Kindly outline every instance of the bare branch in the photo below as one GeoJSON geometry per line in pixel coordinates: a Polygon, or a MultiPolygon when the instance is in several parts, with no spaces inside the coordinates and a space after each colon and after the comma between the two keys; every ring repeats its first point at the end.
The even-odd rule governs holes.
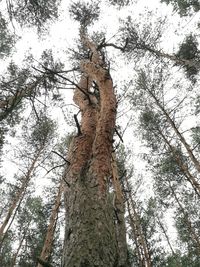
{"type": "Polygon", "coordinates": [[[54,151],[51,152],[54,153],[61,157],[68,165],[72,164],[60,154],[58,152],[54,151]]]}
{"type": "Polygon", "coordinates": [[[78,131],[78,135],[79,137],[82,133],[81,130],[80,125],[77,118],[77,114],[74,114],[74,120],[75,120],[78,131]]]}

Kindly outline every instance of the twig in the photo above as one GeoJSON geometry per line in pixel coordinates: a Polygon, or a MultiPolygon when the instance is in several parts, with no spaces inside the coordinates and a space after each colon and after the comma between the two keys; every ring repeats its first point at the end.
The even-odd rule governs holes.
{"type": "Polygon", "coordinates": [[[54,73],[52,74],[56,75],[61,78],[68,81],[69,82],[76,87],[87,97],[90,104],[91,104],[91,101],[88,93],[87,93],[77,84],[64,76],[50,69],[49,69],[42,65],[43,68],[51,73],[54,73]]]}
{"type": "Polygon", "coordinates": [[[115,130],[115,131],[117,135],[123,144],[123,140],[122,137],[118,131],[116,127],[115,130]]]}
{"type": "Polygon", "coordinates": [[[124,52],[128,44],[128,38],[126,38],[125,45],[123,47],[121,46],[116,45],[112,43],[108,43],[100,44],[101,45],[97,48],[101,47],[99,48],[103,47],[107,47],[110,46],[116,48],[114,49],[122,50],[120,51],[124,52]]]}
{"type": "Polygon", "coordinates": [[[82,133],[81,130],[80,125],[77,118],[77,114],[74,114],[74,119],[76,123],[76,126],[78,130],[78,135],[79,137],[82,133]]]}
{"type": "Polygon", "coordinates": [[[63,176],[63,179],[67,185],[69,188],[70,186],[70,185],[63,176]]]}
{"type": "Polygon", "coordinates": [[[47,171],[46,175],[55,169],[59,167],[61,167],[65,166],[66,163],[52,167],[49,171],[47,171]]]}
{"type": "Polygon", "coordinates": [[[70,164],[70,162],[62,156],[62,155],[55,151],[52,151],[52,153],[54,153],[61,157],[69,166],[70,164]]]}

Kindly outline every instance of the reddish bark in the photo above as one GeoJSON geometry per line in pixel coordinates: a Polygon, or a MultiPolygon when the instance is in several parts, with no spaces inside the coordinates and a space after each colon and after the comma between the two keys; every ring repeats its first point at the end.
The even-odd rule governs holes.
{"type": "MultiPolygon", "coordinates": [[[[80,65],[82,76],[79,83],[74,92],[74,102],[79,106],[81,113],[81,134],[75,137],[70,147],[69,159],[70,163],[69,170],[65,179],[71,185],[65,188],[66,226],[63,265],[64,267],[99,266],[105,266],[109,267],[120,266],[128,266],[127,259],[127,250],[126,245],[123,203],[121,199],[116,198],[112,199],[109,189],[110,180],[113,175],[114,167],[112,162],[113,138],[116,114],[116,98],[111,77],[105,63],[103,61],[100,53],[93,42],[88,39],[84,31],[82,29],[81,34],[82,41],[86,47],[92,54],[91,60],[84,60],[80,65]],[[90,89],[93,81],[96,83],[99,89],[100,99],[90,93],[90,89]],[[115,213],[115,206],[117,206],[119,221],[116,226],[115,213]]],[[[115,177],[115,183],[114,187],[116,190],[117,177],[115,177]]]]}
{"type": "MultiPolygon", "coordinates": [[[[52,250],[53,243],[55,230],[56,228],[57,221],[59,209],[61,202],[62,195],[63,191],[63,179],[60,184],[53,208],[51,214],[45,240],[39,259],[47,263],[49,262],[52,250]]],[[[37,267],[43,267],[43,265],[39,263],[38,263],[37,267]]]]}

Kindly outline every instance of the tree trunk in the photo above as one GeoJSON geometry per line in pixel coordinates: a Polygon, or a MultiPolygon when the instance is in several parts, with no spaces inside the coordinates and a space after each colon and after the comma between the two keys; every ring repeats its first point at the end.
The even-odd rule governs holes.
{"type": "Polygon", "coordinates": [[[24,178],[20,189],[19,190],[16,194],[12,202],[9,207],[7,214],[0,228],[0,237],[1,241],[3,239],[4,231],[7,226],[9,221],[12,216],[13,212],[17,206],[17,205],[21,198],[22,199],[23,199],[25,192],[30,180],[32,174],[35,168],[36,163],[41,153],[42,149],[42,147],[37,153],[34,158],[29,169],[28,169],[27,173],[24,178]]]}
{"type": "Polygon", "coordinates": [[[175,62],[178,66],[179,65],[187,67],[194,67],[198,69],[198,70],[200,69],[200,65],[198,61],[194,59],[192,59],[190,60],[181,58],[173,54],[171,55],[163,52],[159,50],[156,50],[152,48],[147,45],[143,44],[141,47],[141,49],[148,51],[153,54],[161,58],[165,58],[175,62]]]}
{"type": "Polygon", "coordinates": [[[21,239],[16,252],[15,253],[13,257],[11,266],[9,267],[13,267],[16,266],[16,261],[18,256],[23,243],[25,239],[27,233],[29,229],[29,224],[31,223],[29,223],[21,239]]]}
{"type": "MultiPolygon", "coordinates": [[[[48,263],[49,262],[52,250],[53,241],[54,237],[54,232],[55,232],[58,215],[59,209],[61,203],[61,199],[63,191],[63,180],[62,180],[59,187],[57,196],[56,197],[53,209],[52,210],[51,214],[47,231],[45,240],[42,251],[39,258],[41,260],[44,262],[48,263]]],[[[43,265],[39,263],[37,267],[42,267],[43,265]]]]}
{"type": "Polygon", "coordinates": [[[86,36],[85,32],[82,29],[81,34],[82,41],[87,48],[91,51],[92,56],[90,60],[86,60],[81,63],[82,77],[74,92],[74,101],[80,108],[82,117],[81,122],[81,126],[77,125],[79,133],[74,139],[70,147],[69,159],[70,163],[69,169],[65,179],[69,184],[65,189],[66,226],[63,261],[62,266],[65,267],[123,267],[128,266],[127,259],[127,252],[123,212],[123,203],[116,191],[114,199],[109,191],[109,184],[112,180],[113,172],[111,164],[112,158],[112,144],[115,125],[116,109],[116,98],[114,93],[113,84],[109,72],[96,47],[86,36]],[[89,93],[93,80],[98,85],[100,96],[100,100],[89,93]],[[119,220],[115,219],[117,215],[119,220]],[[122,231],[120,234],[119,229],[122,231]]]}
{"type": "Polygon", "coordinates": [[[184,217],[185,222],[191,237],[191,238],[196,245],[199,256],[200,254],[200,242],[199,238],[196,233],[188,214],[185,210],[178,198],[177,195],[174,190],[169,181],[169,185],[173,195],[175,199],[178,204],[181,211],[184,217]]]}
{"type": "Polygon", "coordinates": [[[165,136],[160,129],[157,129],[159,134],[160,134],[164,141],[167,145],[172,153],[177,164],[187,180],[192,186],[198,196],[200,196],[200,186],[197,180],[196,179],[189,170],[187,164],[183,163],[180,157],[176,152],[176,150],[171,144],[167,138],[165,136]]]}
{"type": "Polygon", "coordinates": [[[138,246],[139,250],[140,258],[140,262],[141,266],[146,267],[152,267],[151,256],[151,255],[146,239],[141,226],[141,220],[136,209],[135,201],[133,199],[130,186],[126,176],[125,180],[126,182],[126,186],[128,193],[128,199],[127,203],[130,221],[130,225],[132,229],[135,236],[136,246],[138,246]]]}
{"type": "Polygon", "coordinates": [[[147,89],[147,90],[151,97],[155,100],[156,104],[161,111],[162,111],[166,118],[168,122],[174,131],[185,148],[187,152],[189,157],[193,163],[197,171],[200,173],[200,162],[196,157],[193,152],[190,146],[186,141],[184,137],[178,129],[175,123],[171,118],[168,113],[151,90],[147,89]]]}
{"type": "Polygon", "coordinates": [[[172,254],[174,259],[176,263],[176,265],[177,267],[181,267],[181,264],[179,259],[177,259],[177,257],[176,253],[175,253],[171,243],[168,235],[166,230],[164,226],[159,218],[159,217],[160,216],[156,215],[155,214],[157,222],[161,229],[165,237],[167,242],[172,254]]]}
{"type": "Polygon", "coordinates": [[[138,238],[138,233],[137,231],[136,226],[132,217],[130,206],[129,200],[128,202],[127,200],[127,208],[129,220],[129,222],[132,232],[133,236],[133,240],[135,243],[136,248],[137,262],[139,267],[145,267],[144,263],[145,265],[144,253],[142,253],[140,245],[138,238]]]}

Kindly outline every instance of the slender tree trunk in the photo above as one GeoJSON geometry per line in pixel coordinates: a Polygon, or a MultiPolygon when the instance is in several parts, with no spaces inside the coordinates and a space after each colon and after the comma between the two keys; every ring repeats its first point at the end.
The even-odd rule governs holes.
{"type": "Polygon", "coordinates": [[[176,201],[179,206],[182,213],[184,217],[184,219],[186,223],[188,230],[193,241],[196,245],[198,249],[197,252],[198,250],[199,256],[200,254],[200,242],[199,238],[196,233],[192,225],[192,222],[190,221],[188,213],[187,213],[179,200],[173,188],[170,183],[169,181],[169,185],[173,195],[176,201]]]}
{"type": "Polygon", "coordinates": [[[128,210],[130,211],[130,215],[131,227],[135,233],[136,237],[136,241],[139,245],[140,253],[142,260],[143,267],[152,267],[151,257],[148,245],[141,226],[140,218],[136,210],[136,206],[132,196],[131,191],[127,178],[125,178],[126,182],[126,188],[128,189],[129,195],[128,193],[129,198],[127,204],[128,202],[128,210]],[[130,200],[130,204],[129,202],[130,200]],[[131,212],[132,210],[132,214],[131,212]]]}
{"type": "Polygon", "coordinates": [[[24,233],[21,239],[18,247],[16,252],[13,257],[11,266],[9,267],[14,267],[16,265],[16,261],[19,254],[20,248],[21,250],[22,245],[27,233],[29,228],[29,223],[28,225],[25,232],[24,233]]]}
{"type": "MultiPolygon", "coordinates": [[[[69,185],[65,187],[66,227],[63,261],[62,267],[111,267],[128,266],[127,259],[127,250],[125,236],[125,227],[120,227],[124,225],[123,211],[119,210],[119,221],[116,222],[115,215],[115,211],[109,190],[109,186],[110,180],[113,174],[111,165],[112,157],[112,144],[115,125],[116,109],[116,98],[114,92],[112,80],[108,71],[95,45],[88,39],[83,31],[81,33],[82,41],[87,48],[90,49],[92,55],[91,60],[86,60],[81,63],[82,76],[80,82],[76,88],[74,94],[74,101],[79,107],[81,111],[81,126],[77,126],[79,132],[78,136],[74,137],[73,142],[70,147],[69,159],[70,164],[68,173],[65,178],[69,185]],[[98,85],[100,94],[100,101],[94,95],[88,94],[93,80],[98,85]],[[123,230],[119,236],[119,228],[123,230]]],[[[116,193],[117,201],[114,201],[117,207],[124,206],[116,193]]]]}
{"type": "Polygon", "coordinates": [[[18,203],[23,197],[29,182],[31,178],[31,176],[35,168],[35,166],[39,157],[41,153],[42,149],[40,149],[35,156],[29,169],[28,170],[26,175],[23,180],[21,187],[17,193],[16,194],[9,208],[6,216],[0,228],[0,239],[3,239],[3,235],[4,231],[7,226],[10,219],[18,203]]]}
{"type": "MultiPolygon", "coordinates": [[[[64,181],[62,180],[60,184],[53,208],[51,214],[45,240],[42,251],[39,258],[41,260],[44,262],[48,263],[49,262],[52,250],[53,241],[54,237],[58,215],[59,209],[61,202],[62,195],[63,191],[64,181]]],[[[43,267],[43,265],[39,263],[37,267],[43,267]]]]}
{"type": "Polygon", "coordinates": [[[165,228],[158,216],[159,215],[155,215],[156,217],[157,222],[161,229],[167,241],[169,247],[171,251],[177,266],[177,267],[181,267],[180,261],[178,260],[177,259],[176,253],[175,253],[171,243],[169,237],[165,228]]]}
{"type": "Polygon", "coordinates": [[[187,165],[183,163],[180,157],[177,153],[175,149],[170,143],[166,137],[164,135],[160,129],[157,129],[159,134],[160,134],[164,141],[166,143],[173,155],[175,160],[176,160],[177,164],[190,184],[191,184],[197,195],[200,196],[200,185],[196,179],[191,173],[189,170],[187,165]]]}
{"type": "Polygon", "coordinates": [[[200,63],[198,61],[194,60],[189,60],[178,57],[177,56],[172,54],[173,55],[168,54],[158,50],[156,50],[144,44],[144,45],[141,46],[141,49],[148,51],[153,54],[161,58],[164,58],[169,59],[173,61],[177,64],[183,66],[194,67],[198,69],[200,69],[200,63]]]}
{"type": "Polygon", "coordinates": [[[129,219],[130,226],[133,234],[133,239],[135,243],[136,247],[136,252],[138,263],[138,264],[140,267],[144,267],[145,266],[144,263],[145,265],[144,253],[142,253],[140,245],[139,241],[138,243],[138,239],[139,233],[138,235],[137,231],[134,221],[132,217],[130,206],[130,204],[128,200],[127,202],[127,208],[129,219]]]}
{"type": "Polygon", "coordinates": [[[165,116],[168,122],[174,131],[185,148],[187,152],[189,157],[193,163],[197,171],[200,172],[200,163],[199,161],[193,153],[193,152],[190,146],[186,141],[184,137],[180,132],[174,122],[171,118],[168,113],[160,103],[156,96],[152,93],[152,91],[147,88],[148,93],[149,93],[154,100],[155,100],[156,104],[163,113],[165,116]]]}

